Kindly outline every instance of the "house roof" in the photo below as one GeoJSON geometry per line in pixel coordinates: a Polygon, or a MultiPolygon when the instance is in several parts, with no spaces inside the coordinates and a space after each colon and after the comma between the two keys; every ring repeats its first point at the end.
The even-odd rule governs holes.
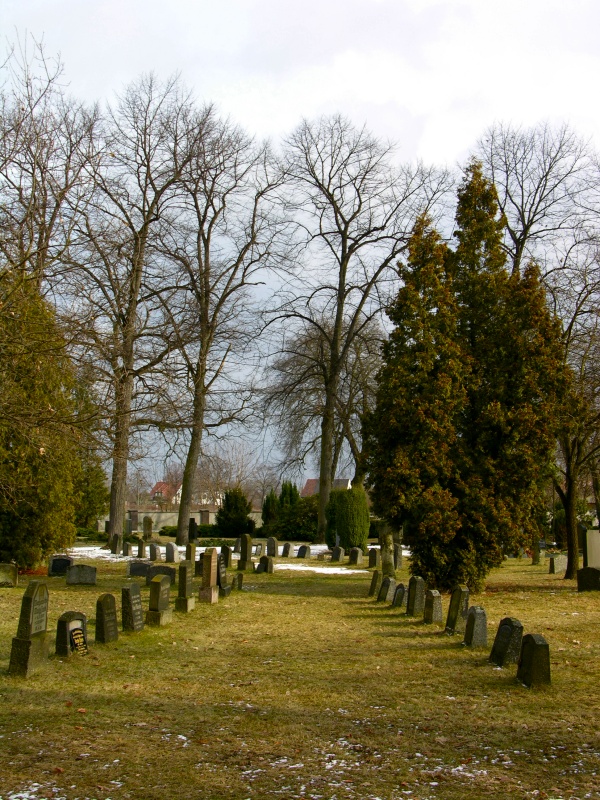
{"type": "MultiPolygon", "coordinates": [[[[317,494],[319,489],[319,479],[315,478],[316,479],[307,479],[305,485],[300,493],[300,497],[308,497],[317,494]]],[[[351,479],[344,478],[333,479],[332,485],[332,489],[349,489],[351,486],[351,479]]]]}
{"type": "Polygon", "coordinates": [[[151,490],[150,495],[153,497],[159,494],[163,497],[168,499],[176,495],[179,488],[180,484],[174,485],[168,482],[162,481],[158,481],[151,490]]]}

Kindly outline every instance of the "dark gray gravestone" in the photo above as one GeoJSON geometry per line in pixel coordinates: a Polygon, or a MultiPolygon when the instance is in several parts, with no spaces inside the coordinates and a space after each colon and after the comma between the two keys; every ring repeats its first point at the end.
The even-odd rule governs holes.
{"type": "Polygon", "coordinates": [[[103,593],[98,599],[96,605],[96,619],[95,642],[100,643],[106,643],[118,640],[118,634],[116,604],[114,595],[107,593],[103,593]]]}
{"type": "Polygon", "coordinates": [[[292,545],[288,542],[285,542],[282,548],[282,557],[288,557],[293,556],[293,549],[292,545]]]}
{"type": "Polygon", "coordinates": [[[111,539],[110,545],[110,549],[112,554],[118,554],[122,553],[123,539],[122,535],[114,534],[111,539]]]}
{"type": "Polygon", "coordinates": [[[233,552],[231,547],[226,545],[222,545],[220,555],[223,560],[224,566],[226,569],[232,567],[233,561],[233,552]]]}
{"type": "Polygon", "coordinates": [[[338,545],[333,548],[332,553],[331,562],[342,562],[345,555],[344,548],[338,545]]]}
{"type": "Polygon", "coordinates": [[[566,572],[567,562],[567,557],[564,555],[559,555],[557,556],[549,556],[549,574],[558,574],[566,572]]]}
{"type": "Polygon", "coordinates": [[[128,512],[131,523],[131,528],[132,532],[137,532],[138,530],[139,519],[139,515],[137,510],[131,510],[128,512]]]}
{"type": "Polygon", "coordinates": [[[265,555],[266,547],[265,543],[261,542],[255,544],[254,551],[254,555],[260,558],[264,555],[265,555]]]}
{"type": "Polygon", "coordinates": [[[166,546],[166,563],[179,563],[180,557],[179,551],[177,545],[169,541],[166,546]]]}
{"type": "Polygon", "coordinates": [[[48,577],[65,576],[69,567],[73,565],[73,558],[63,554],[58,554],[56,555],[52,555],[49,560],[48,571],[48,577]]]}
{"type": "Polygon", "coordinates": [[[517,679],[527,687],[550,684],[551,680],[549,645],[543,636],[538,634],[528,634],[523,636],[518,664],[517,679]]]}
{"type": "Polygon", "coordinates": [[[392,602],[395,593],[396,587],[396,582],[394,578],[387,577],[383,579],[377,598],[377,602],[392,602]]]}
{"type": "Polygon", "coordinates": [[[15,588],[18,584],[18,569],[16,564],[10,563],[0,563],[0,587],[15,588]]]}
{"type": "Polygon", "coordinates": [[[129,562],[127,565],[126,573],[128,577],[146,577],[153,564],[149,561],[135,560],[129,562]]]}
{"type": "Polygon", "coordinates": [[[372,548],[368,550],[369,560],[369,568],[381,568],[381,553],[379,549],[372,548]]]}
{"type": "Polygon", "coordinates": [[[143,540],[139,540],[138,542],[137,557],[140,559],[147,559],[147,545],[143,540]]]}
{"type": "Polygon", "coordinates": [[[240,559],[238,563],[238,571],[244,571],[249,570],[253,571],[254,568],[251,555],[252,553],[252,538],[248,533],[241,536],[241,548],[240,559]]]}
{"type": "Polygon", "coordinates": [[[177,567],[165,564],[151,564],[146,575],[146,585],[150,586],[154,577],[159,576],[168,576],[170,580],[171,585],[175,585],[177,578],[177,567]]]}
{"type": "Polygon", "coordinates": [[[190,561],[186,560],[179,563],[178,574],[178,595],[175,602],[175,606],[176,610],[185,613],[192,611],[195,607],[195,601],[193,584],[194,572],[194,564],[190,561]]]}
{"type": "Polygon", "coordinates": [[[243,577],[244,577],[243,573],[239,572],[233,578],[231,586],[233,587],[231,589],[242,590],[243,586],[243,577]]]}
{"type": "Polygon", "coordinates": [[[152,518],[148,516],[144,516],[142,523],[143,527],[143,537],[147,540],[151,538],[153,533],[153,522],[152,518]]]}
{"type": "Polygon", "coordinates": [[[137,632],[143,630],[144,626],[144,617],[141,597],[140,586],[136,582],[123,587],[121,591],[122,599],[121,616],[122,614],[122,627],[123,631],[130,631],[137,632]]]}
{"type": "Polygon", "coordinates": [[[145,621],[147,625],[154,626],[163,626],[169,624],[172,620],[172,611],[169,606],[171,581],[168,575],[156,575],[150,583],[150,590],[149,609],[146,613],[145,621]]]}
{"type": "Polygon", "coordinates": [[[204,554],[203,562],[202,583],[198,596],[199,601],[212,604],[217,603],[219,598],[218,579],[218,554],[216,548],[207,548],[204,554]]]}
{"type": "Polygon", "coordinates": [[[66,575],[66,585],[88,585],[95,586],[97,572],[96,567],[83,564],[74,564],[68,568],[66,575]]]}
{"type": "Polygon", "coordinates": [[[262,556],[259,563],[263,566],[263,571],[268,574],[273,574],[274,570],[274,562],[273,557],[267,556],[262,556]]]}
{"type": "Polygon", "coordinates": [[[300,545],[297,556],[298,559],[310,559],[311,555],[310,545],[300,545]]]}
{"type": "Polygon", "coordinates": [[[463,645],[475,648],[487,646],[487,619],[485,610],[479,606],[471,606],[468,612],[463,645]]]}
{"type": "Polygon", "coordinates": [[[233,551],[234,553],[239,554],[241,551],[241,537],[240,537],[235,540],[233,551]]]}
{"type": "Polygon", "coordinates": [[[203,562],[204,554],[200,553],[198,560],[194,562],[194,571],[195,577],[202,577],[203,571],[203,562]]]}
{"type": "Polygon", "coordinates": [[[450,635],[457,633],[464,633],[465,629],[468,610],[469,598],[469,589],[465,586],[457,585],[453,590],[451,595],[450,604],[446,621],[445,632],[450,635]]]}
{"type": "Polygon", "coordinates": [[[378,595],[382,577],[380,570],[374,570],[372,577],[370,586],[368,594],[368,597],[377,597],[378,595]]]}
{"type": "Polygon", "coordinates": [[[600,591],[600,569],[595,567],[585,567],[577,571],[577,586],[578,592],[587,591],[600,591]]]}
{"type": "Polygon", "coordinates": [[[363,558],[363,551],[359,548],[351,548],[349,556],[349,565],[354,566],[362,566],[363,558]]]}
{"type": "Polygon", "coordinates": [[[197,548],[197,544],[194,542],[190,542],[186,545],[185,556],[185,560],[194,563],[196,560],[197,548]]]}
{"type": "Polygon", "coordinates": [[[82,612],[69,611],[62,614],[57,621],[57,626],[55,652],[57,656],[68,657],[75,653],[82,655],[88,655],[87,636],[87,620],[86,615],[82,612]]]}
{"type": "Polygon", "coordinates": [[[399,583],[396,588],[392,602],[393,607],[405,608],[407,604],[408,594],[407,590],[404,583],[399,583]]]}
{"type": "Polygon", "coordinates": [[[418,576],[412,576],[409,581],[408,588],[407,610],[406,611],[407,616],[420,616],[424,613],[425,597],[425,593],[426,589],[424,579],[418,576]]]}
{"type": "Polygon", "coordinates": [[[402,547],[400,543],[394,543],[394,569],[401,569],[403,564],[402,547]]]}
{"type": "Polygon", "coordinates": [[[266,545],[266,555],[274,558],[278,557],[278,540],[274,537],[268,537],[266,545]]]}
{"type": "MultiPolygon", "coordinates": [[[[195,518],[189,518],[188,529],[188,538],[190,542],[195,541],[198,537],[198,532],[197,523],[195,518]]],[[[189,559],[186,552],[186,560],[196,560],[194,559],[189,559]]]]}
{"type": "Polygon", "coordinates": [[[123,556],[126,557],[133,557],[133,544],[129,542],[124,542],[123,545],[123,556]]]}
{"type": "Polygon", "coordinates": [[[442,604],[442,600],[440,592],[436,590],[427,590],[425,597],[425,603],[423,619],[425,624],[441,624],[443,620],[442,604]]]}
{"type": "Polygon", "coordinates": [[[226,568],[225,561],[222,554],[218,554],[217,559],[217,586],[221,589],[227,586],[228,578],[226,568]]]}
{"type": "Polygon", "coordinates": [[[48,657],[49,647],[47,632],[48,590],[45,583],[38,581],[30,581],[23,596],[17,632],[17,636],[12,639],[12,643],[9,666],[9,674],[27,677],[41,667],[48,657]]]}
{"type": "Polygon", "coordinates": [[[490,656],[489,661],[497,666],[502,667],[508,664],[518,663],[521,650],[521,646],[523,633],[523,627],[519,620],[508,617],[501,620],[495,637],[490,656]]]}
{"type": "Polygon", "coordinates": [[[260,561],[256,564],[255,565],[254,570],[255,574],[260,574],[265,572],[265,565],[260,561]]]}
{"type": "Polygon", "coordinates": [[[149,548],[149,556],[150,560],[154,562],[158,561],[162,561],[162,552],[159,545],[154,543],[150,543],[149,548]]]}

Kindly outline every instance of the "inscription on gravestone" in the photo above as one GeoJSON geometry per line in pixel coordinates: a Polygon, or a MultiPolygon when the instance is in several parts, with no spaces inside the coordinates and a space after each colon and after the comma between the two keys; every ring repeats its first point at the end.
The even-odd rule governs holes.
{"type": "Polygon", "coordinates": [[[107,643],[118,640],[117,614],[116,609],[116,601],[114,595],[108,593],[104,593],[98,599],[96,605],[96,622],[95,641],[98,643],[107,643]]]}
{"type": "Polygon", "coordinates": [[[88,655],[87,638],[87,620],[86,615],[82,612],[69,611],[62,614],[57,621],[57,626],[55,650],[57,656],[65,657],[69,657],[74,653],[84,655],[88,655]]]}
{"type": "Polygon", "coordinates": [[[47,634],[48,590],[45,583],[38,581],[30,581],[24,594],[21,604],[21,609],[17,631],[17,636],[13,638],[9,666],[9,674],[27,677],[41,667],[48,657],[49,644],[47,634]]]}
{"type": "Polygon", "coordinates": [[[170,577],[166,575],[156,575],[150,583],[150,590],[149,609],[146,613],[145,623],[151,626],[162,626],[166,625],[172,621],[172,612],[169,607],[171,582],[170,577]]]}
{"type": "Polygon", "coordinates": [[[144,629],[144,619],[141,596],[140,586],[136,582],[122,588],[122,627],[124,631],[132,631],[136,632],[144,629]]]}

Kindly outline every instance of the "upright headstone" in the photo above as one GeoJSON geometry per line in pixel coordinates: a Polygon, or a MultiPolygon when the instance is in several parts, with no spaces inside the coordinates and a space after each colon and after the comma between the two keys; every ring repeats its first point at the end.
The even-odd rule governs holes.
{"type": "Polygon", "coordinates": [[[151,538],[153,533],[153,522],[152,518],[148,516],[144,516],[142,521],[143,529],[143,537],[146,541],[151,538]]]}
{"type": "Polygon", "coordinates": [[[191,611],[195,608],[195,602],[193,585],[194,571],[194,564],[190,561],[186,560],[179,563],[178,574],[178,595],[175,602],[175,607],[177,611],[187,613],[191,611]]]}
{"type": "Polygon", "coordinates": [[[65,576],[69,567],[73,565],[73,558],[64,554],[58,554],[50,556],[48,567],[48,577],[65,576]]]}
{"type": "Polygon", "coordinates": [[[507,617],[501,620],[495,637],[490,656],[489,661],[497,666],[502,667],[508,664],[518,663],[521,650],[521,646],[523,633],[523,627],[518,619],[507,617]]]}
{"type": "Polygon", "coordinates": [[[401,569],[403,565],[402,546],[400,543],[394,543],[393,549],[394,555],[394,569],[401,569]]]}
{"type": "MultiPolygon", "coordinates": [[[[188,538],[189,542],[194,542],[198,537],[198,530],[197,523],[195,518],[189,518],[188,529],[188,538]]],[[[192,559],[188,559],[186,553],[186,560],[194,560],[192,559]]]]}
{"type": "Polygon", "coordinates": [[[150,543],[149,548],[149,556],[150,560],[154,562],[158,561],[162,561],[162,553],[161,549],[159,545],[155,543],[150,543]]]}
{"type": "Polygon", "coordinates": [[[268,537],[266,545],[267,548],[266,555],[274,558],[278,557],[278,540],[274,537],[268,537]]]}
{"type": "Polygon", "coordinates": [[[149,571],[153,565],[153,562],[142,560],[133,560],[128,562],[126,572],[127,577],[147,577],[149,571]]]}
{"type": "Polygon", "coordinates": [[[82,612],[69,611],[62,614],[57,621],[55,652],[57,656],[68,658],[73,654],[88,655],[87,634],[87,620],[86,615],[82,612]]]}
{"type": "Polygon", "coordinates": [[[185,560],[188,561],[195,562],[196,560],[197,548],[197,544],[194,542],[190,542],[186,545],[185,556],[185,560]]]}
{"type": "Polygon", "coordinates": [[[487,646],[487,620],[486,613],[483,607],[479,606],[471,606],[468,611],[463,645],[475,648],[487,646]]]}
{"type": "Polygon", "coordinates": [[[234,553],[239,554],[241,551],[241,537],[238,537],[235,541],[233,551],[234,553]]]}
{"type": "Polygon", "coordinates": [[[443,620],[442,604],[442,600],[440,592],[436,590],[428,590],[425,596],[424,619],[424,624],[441,624],[443,620]]]}
{"type": "Polygon", "coordinates": [[[116,555],[121,554],[123,546],[123,536],[119,534],[114,534],[111,539],[110,547],[111,553],[116,555]]]}
{"type": "Polygon", "coordinates": [[[269,556],[262,556],[259,563],[263,567],[263,571],[268,574],[273,574],[274,570],[274,562],[273,557],[269,556]]]}
{"type": "Polygon", "coordinates": [[[166,545],[166,563],[179,563],[180,559],[180,554],[177,545],[169,541],[166,545]]]}
{"type": "Polygon", "coordinates": [[[48,657],[49,645],[47,633],[48,591],[46,584],[39,581],[30,581],[23,596],[16,638],[12,638],[12,643],[9,666],[9,674],[27,677],[41,667],[48,657]]]}
{"type": "Polygon", "coordinates": [[[293,556],[293,548],[290,542],[285,542],[282,548],[282,557],[288,558],[287,557],[293,556]]]}
{"type": "Polygon", "coordinates": [[[129,542],[124,542],[123,544],[123,548],[122,552],[124,557],[132,557],[133,555],[133,544],[129,542]]]}
{"type": "Polygon", "coordinates": [[[408,594],[407,589],[403,583],[399,583],[396,588],[393,599],[392,604],[393,607],[404,608],[406,607],[408,598],[408,594]]]}
{"type": "Polygon", "coordinates": [[[84,564],[74,564],[67,569],[66,578],[66,585],[85,585],[96,586],[97,568],[93,566],[84,564]]]}
{"type": "Polygon", "coordinates": [[[210,603],[212,604],[217,603],[219,598],[218,579],[218,556],[216,548],[207,548],[204,554],[203,562],[202,585],[200,589],[198,598],[200,602],[210,603]]]}
{"type": "Polygon", "coordinates": [[[517,672],[517,680],[529,687],[551,683],[550,660],[549,645],[543,636],[538,634],[528,634],[523,636],[517,672]]]}
{"type": "Polygon", "coordinates": [[[232,567],[233,561],[232,555],[233,553],[231,546],[223,545],[221,548],[221,552],[220,554],[223,560],[224,565],[226,569],[232,567]]]}
{"type": "Polygon", "coordinates": [[[396,580],[390,577],[385,577],[382,581],[377,597],[377,602],[387,602],[392,603],[396,588],[396,580]]]}
{"type": "Polygon", "coordinates": [[[452,592],[446,621],[445,632],[450,635],[457,633],[464,633],[465,629],[469,605],[469,590],[466,586],[456,585],[452,592]]]}
{"type": "Polygon", "coordinates": [[[589,591],[600,591],[600,569],[593,567],[585,567],[577,571],[577,586],[578,592],[589,591]]]}
{"type": "Polygon", "coordinates": [[[146,574],[146,585],[150,586],[153,579],[157,576],[168,576],[171,585],[175,585],[177,578],[177,567],[173,565],[151,563],[151,564],[146,574]]]}
{"type": "Polygon", "coordinates": [[[198,560],[194,562],[194,571],[195,577],[202,577],[203,571],[203,561],[204,553],[200,553],[198,560]]]}
{"type": "Polygon", "coordinates": [[[243,582],[244,574],[241,572],[239,572],[233,577],[231,587],[233,588],[231,589],[242,590],[243,586],[243,582]]]}
{"type": "Polygon", "coordinates": [[[338,545],[332,549],[332,553],[331,562],[342,562],[344,558],[345,554],[344,550],[345,549],[338,545]]]}
{"type": "Polygon", "coordinates": [[[297,556],[298,559],[310,559],[311,555],[310,545],[300,545],[297,556]]]}
{"type": "Polygon", "coordinates": [[[583,568],[589,567],[600,568],[600,530],[586,530],[583,536],[583,568]]]}
{"type": "Polygon", "coordinates": [[[369,560],[369,568],[381,568],[381,551],[378,549],[372,548],[368,550],[369,560]]]}
{"type": "Polygon", "coordinates": [[[562,555],[554,555],[548,557],[549,565],[549,574],[560,574],[566,572],[567,562],[567,556],[560,554],[562,555]]]}
{"type": "Polygon", "coordinates": [[[104,593],[97,599],[96,608],[96,619],[95,642],[100,643],[109,643],[118,639],[118,633],[116,603],[114,595],[108,593],[104,593]]]}
{"type": "Polygon", "coordinates": [[[156,575],[152,580],[150,584],[150,589],[149,608],[146,614],[145,621],[147,625],[154,626],[164,626],[168,624],[172,621],[172,609],[169,607],[171,582],[169,576],[161,575],[156,575]]]}
{"type": "Polygon", "coordinates": [[[350,550],[349,559],[349,565],[354,566],[362,566],[363,558],[363,551],[359,548],[355,547],[350,550]]]}
{"type": "Polygon", "coordinates": [[[254,544],[254,555],[258,557],[259,558],[266,554],[265,553],[266,548],[265,543],[261,542],[259,542],[254,544]]]}
{"type": "Polygon", "coordinates": [[[18,584],[18,569],[16,564],[12,563],[0,563],[0,587],[15,588],[18,584]]]}
{"type": "Polygon", "coordinates": [[[380,584],[381,586],[382,575],[380,570],[374,570],[372,577],[368,594],[368,597],[377,597],[379,592],[380,584]]]}
{"type": "Polygon", "coordinates": [[[248,534],[244,534],[241,538],[241,547],[240,558],[238,562],[238,570],[241,571],[254,570],[251,554],[252,554],[252,537],[248,534]]]}
{"type": "Polygon", "coordinates": [[[425,597],[425,593],[426,589],[424,579],[418,576],[412,576],[409,581],[408,588],[408,595],[406,612],[407,616],[420,616],[424,613],[425,597]]]}
{"type": "Polygon", "coordinates": [[[228,584],[228,578],[225,560],[222,554],[219,553],[217,561],[217,583],[219,591],[219,597],[225,598],[231,594],[232,586],[228,584]]]}
{"type": "Polygon", "coordinates": [[[147,559],[147,546],[143,539],[138,541],[137,555],[138,559],[147,559]]]}
{"type": "Polygon", "coordinates": [[[142,605],[140,586],[136,583],[132,583],[122,588],[121,592],[122,598],[122,605],[121,609],[122,617],[122,627],[123,631],[130,631],[137,632],[143,630],[144,626],[144,617],[142,605]]]}

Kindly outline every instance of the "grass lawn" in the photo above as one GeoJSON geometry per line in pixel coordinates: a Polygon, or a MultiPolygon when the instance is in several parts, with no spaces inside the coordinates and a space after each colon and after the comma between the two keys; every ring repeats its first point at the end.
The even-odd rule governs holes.
{"type": "MultiPolygon", "coordinates": [[[[272,575],[246,575],[244,589],[213,606],[200,604],[188,615],[175,613],[171,626],[120,635],[118,642],[94,645],[95,601],[102,592],[114,592],[119,609],[126,562],[98,563],[97,587],[67,587],[64,578],[47,578],[50,596],[49,629],[54,637],[58,616],[69,609],[87,613],[91,655],[49,660],[43,670],[26,680],[6,675],[26,579],[18,589],[0,589],[0,799],[42,798],[92,800],[191,798],[228,800],[250,798],[312,798],[316,800],[428,798],[600,798],[600,593],[577,593],[575,585],[525,561],[511,560],[490,575],[485,591],[470,600],[487,610],[489,649],[469,651],[437,626],[427,626],[367,597],[371,572],[339,574],[279,571],[272,575]],[[504,616],[518,617],[527,633],[542,633],[551,645],[552,687],[534,690],[515,684],[516,667],[499,670],[486,662],[499,621],[504,616]]],[[[143,603],[147,608],[148,588],[142,586],[143,603]]],[[[407,582],[406,565],[397,576],[407,582]]],[[[444,595],[444,619],[450,599],[444,595]]]]}

